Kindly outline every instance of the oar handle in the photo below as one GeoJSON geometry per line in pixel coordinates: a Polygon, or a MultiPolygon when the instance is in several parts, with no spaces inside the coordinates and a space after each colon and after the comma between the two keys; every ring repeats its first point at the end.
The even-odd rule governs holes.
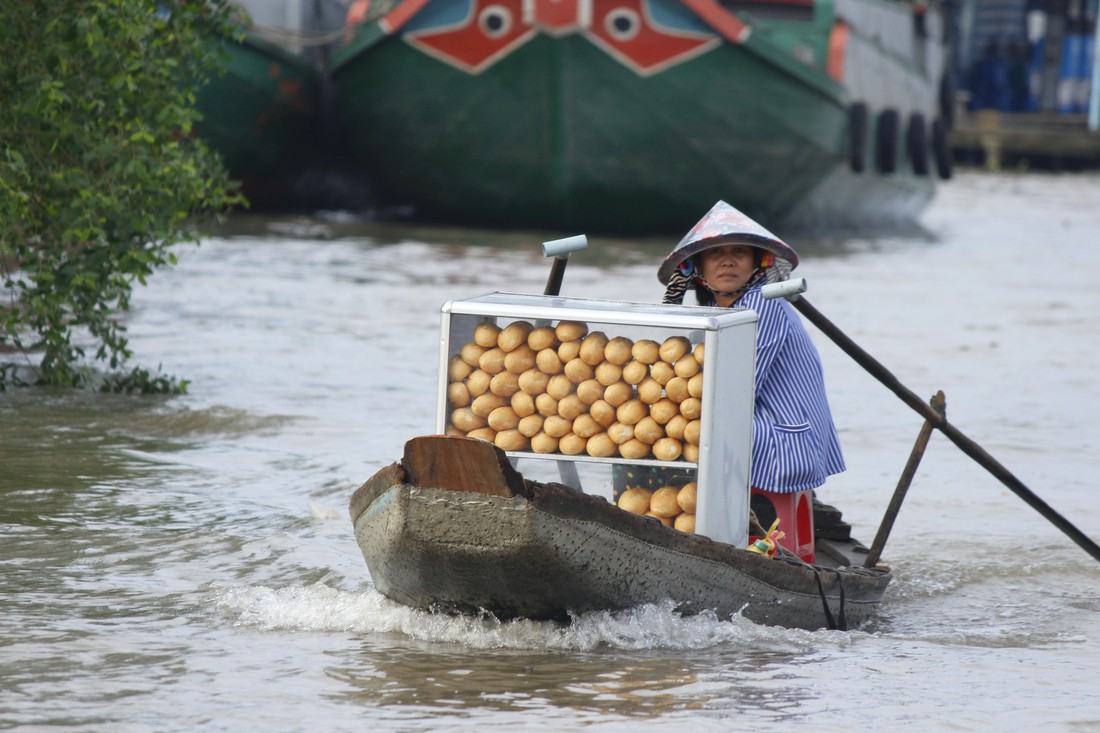
{"type": "Polygon", "coordinates": [[[796,278],[764,285],[761,289],[761,295],[766,299],[773,299],[781,297],[793,301],[802,293],[806,292],[808,288],[807,281],[803,278],[796,278]]]}

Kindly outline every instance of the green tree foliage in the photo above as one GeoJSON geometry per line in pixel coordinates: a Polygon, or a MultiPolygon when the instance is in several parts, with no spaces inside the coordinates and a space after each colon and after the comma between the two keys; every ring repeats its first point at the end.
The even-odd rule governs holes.
{"type": "Polygon", "coordinates": [[[129,308],[134,282],[144,285],[154,270],[175,264],[172,246],[197,239],[196,222],[240,202],[220,160],[194,136],[196,88],[223,63],[212,34],[232,32],[227,0],[19,0],[0,3],[0,203],[0,385],[37,384],[129,390],[175,391],[187,384],[123,366],[132,354],[119,318],[129,308]],[[111,369],[106,375],[92,367],[95,362],[111,369]]]}

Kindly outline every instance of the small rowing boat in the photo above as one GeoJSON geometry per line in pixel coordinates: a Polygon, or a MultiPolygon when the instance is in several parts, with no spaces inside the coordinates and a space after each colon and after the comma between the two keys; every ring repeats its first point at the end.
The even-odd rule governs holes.
{"type": "Polygon", "coordinates": [[[378,591],[397,602],[428,611],[564,621],[587,612],[620,610],[671,599],[684,615],[712,612],[724,620],[738,614],[760,624],[807,629],[856,627],[872,615],[892,577],[889,567],[862,568],[867,549],[852,537],[836,509],[815,503],[816,562],[812,565],[784,551],[773,557],[666,526],[656,519],[627,512],[604,499],[561,484],[526,480],[512,467],[505,453],[489,442],[471,438],[439,435],[413,438],[406,444],[403,459],[378,471],[353,494],[349,507],[357,541],[378,591]]]}

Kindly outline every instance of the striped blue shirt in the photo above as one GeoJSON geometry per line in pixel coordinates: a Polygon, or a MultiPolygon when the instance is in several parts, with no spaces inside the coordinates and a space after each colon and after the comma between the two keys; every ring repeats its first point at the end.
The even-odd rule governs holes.
{"type": "Polygon", "coordinates": [[[769,491],[787,493],[814,488],[823,484],[828,476],[845,471],[845,464],[825,393],[822,367],[818,353],[794,308],[784,299],[765,300],[758,285],[745,293],[733,306],[754,310],[758,315],[757,347],[750,482],[752,486],[769,491]]]}

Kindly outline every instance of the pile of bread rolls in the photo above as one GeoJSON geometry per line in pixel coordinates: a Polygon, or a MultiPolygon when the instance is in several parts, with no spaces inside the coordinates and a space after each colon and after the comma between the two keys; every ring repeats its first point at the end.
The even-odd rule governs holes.
{"type": "Polygon", "coordinates": [[[704,350],[702,343],[694,347],[682,336],[669,337],[660,343],[653,340],[610,337],[600,331],[590,332],[584,322],[568,321],[537,328],[525,321],[516,321],[502,328],[488,321],[477,324],[472,339],[449,360],[447,398],[450,410],[446,432],[487,440],[505,450],[642,459],[698,461],[704,350]]]}
{"type": "Polygon", "coordinates": [[[617,504],[622,509],[634,513],[657,518],[665,525],[690,534],[695,533],[696,482],[689,482],[682,487],[666,486],[653,491],[641,487],[628,488],[620,495],[617,504]]]}

